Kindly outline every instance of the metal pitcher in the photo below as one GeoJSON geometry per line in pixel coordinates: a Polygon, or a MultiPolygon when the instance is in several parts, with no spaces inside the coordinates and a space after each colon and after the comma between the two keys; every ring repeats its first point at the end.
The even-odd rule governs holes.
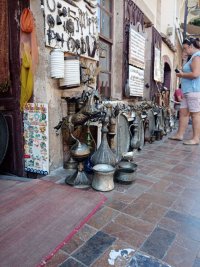
{"type": "Polygon", "coordinates": [[[131,140],[130,142],[131,148],[136,149],[138,149],[140,146],[139,133],[138,124],[134,123],[130,125],[129,130],[131,136],[131,140]],[[132,133],[131,129],[134,125],[133,134],[132,133]]]}

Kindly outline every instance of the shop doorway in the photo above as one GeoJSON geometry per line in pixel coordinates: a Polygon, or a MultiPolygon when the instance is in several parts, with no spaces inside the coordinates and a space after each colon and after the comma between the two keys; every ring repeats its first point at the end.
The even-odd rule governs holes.
{"type": "Polygon", "coordinates": [[[164,64],[164,78],[163,85],[166,91],[165,104],[167,106],[169,106],[170,89],[171,81],[171,69],[170,65],[166,62],[164,64]]]}
{"type": "Polygon", "coordinates": [[[165,61],[164,68],[164,87],[165,87],[169,90],[170,90],[171,78],[171,70],[170,65],[166,62],[165,61]]]}
{"type": "Polygon", "coordinates": [[[23,0],[19,1],[5,0],[1,0],[0,7],[2,11],[0,22],[1,42],[0,56],[1,60],[0,69],[0,111],[6,120],[8,127],[8,145],[6,153],[0,166],[0,173],[17,175],[19,176],[23,176],[23,138],[22,115],[19,108],[20,90],[20,58],[19,54],[20,26],[20,14],[24,7],[27,7],[29,1],[23,0]]]}

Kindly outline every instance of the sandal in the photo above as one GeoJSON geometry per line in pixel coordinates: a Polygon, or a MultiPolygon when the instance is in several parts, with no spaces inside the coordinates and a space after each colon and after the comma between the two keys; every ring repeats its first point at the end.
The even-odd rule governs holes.
{"type": "Polygon", "coordinates": [[[175,137],[172,136],[172,137],[167,138],[170,140],[180,141],[183,141],[183,139],[175,137]]]}
{"type": "Polygon", "coordinates": [[[182,143],[185,145],[199,145],[199,143],[193,143],[193,141],[189,140],[182,143]]]}

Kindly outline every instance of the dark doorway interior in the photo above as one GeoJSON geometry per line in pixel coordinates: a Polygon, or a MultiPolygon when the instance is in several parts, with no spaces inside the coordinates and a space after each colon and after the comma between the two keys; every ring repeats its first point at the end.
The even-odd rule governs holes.
{"type": "Polygon", "coordinates": [[[171,76],[171,69],[168,63],[165,63],[164,66],[164,87],[165,87],[169,90],[170,90],[171,76]]]}
{"type": "Polygon", "coordinates": [[[165,105],[167,105],[168,107],[169,103],[170,90],[171,78],[171,70],[170,65],[166,62],[165,61],[164,68],[164,79],[163,86],[167,89],[166,94],[165,105]]]}

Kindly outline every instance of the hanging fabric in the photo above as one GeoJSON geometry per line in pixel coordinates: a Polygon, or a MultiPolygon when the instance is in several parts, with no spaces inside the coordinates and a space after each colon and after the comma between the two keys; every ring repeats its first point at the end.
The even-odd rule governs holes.
{"type": "Polygon", "coordinates": [[[29,8],[25,8],[22,13],[21,15],[20,22],[20,45],[21,67],[21,76],[20,74],[21,85],[20,108],[22,112],[24,107],[27,102],[28,102],[32,95],[33,91],[34,79],[34,75],[38,61],[38,51],[36,35],[35,24],[34,18],[32,13],[29,8]]]}
{"type": "Polygon", "coordinates": [[[20,108],[22,112],[26,103],[28,102],[32,95],[33,89],[33,81],[32,62],[30,45],[28,43],[24,43],[26,44],[23,44],[22,51],[21,71],[20,77],[21,83],[21,89],[20,104],[20,108]]]}
{"type": "Polygon", "coordinates": [[[34,74],[38,63],[38,48],[36,34],[35,23],[33,15],[29,8],[25,8],[22,13],[21,15],[20,22],[21,31],[20,34],[20,51],[22,56],[22,50],[21,50],[23,42],[24,43],[29,43],[31,50],[32,66],[32,70],[34,74]]]}

